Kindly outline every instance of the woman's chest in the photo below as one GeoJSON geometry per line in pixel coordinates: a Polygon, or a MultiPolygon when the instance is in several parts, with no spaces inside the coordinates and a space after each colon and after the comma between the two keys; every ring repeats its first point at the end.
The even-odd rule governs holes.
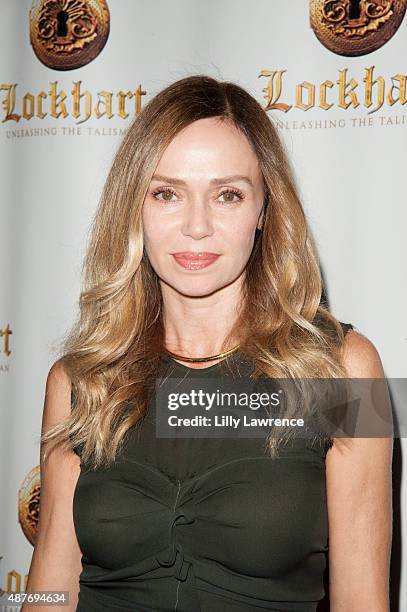
{"type": "Polygon", "coordinates": [[[107,471],[81,471],[74,497],[74,520],[79,543],[85,555],[98,564],[117,567],[142,563],[158,553],[171,533],[193,557],[212,559],[233,571],[264,576],[289,570],[314,551],[327,549],[328,523],[326,499],[325,464],[323,455],[311,449],[301,448],[285,449],[277,459],[272,459],[252,440],[237,441],[192,439],[164,440],[143,438],[131,438],[118,463],[107,471]]]}

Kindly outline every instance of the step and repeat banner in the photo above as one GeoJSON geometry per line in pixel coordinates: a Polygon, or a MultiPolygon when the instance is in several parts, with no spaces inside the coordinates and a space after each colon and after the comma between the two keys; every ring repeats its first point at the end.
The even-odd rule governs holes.
{"type": "MultiPolygon", "coordinates": [[[[407,207],[405,202],[407,122],[407,37],[406,0],[290,0],[204,0],[0,0],[0,151],[1,201],[0,242],[2,273],[0,308],[0,486],[0,589],[20,591],[25,588],[36,533],[40,493],[39,441],[46,377],[58,354],[59,345],[77,314],[82,259],[90,225],[110,163],[127,128],[146,102],[172,81],[194,74],[205,74],[240,84],[257,98],[279,130],[293,164],[303,204],[319,248],[327,296],[332,313],[371,339],[379,350],[387,377],[407,377],[406,256],[407,207]]],[[[400,567],[402,526],[406,524],[405,483],[399,478],[404,439],[395,441],[395,511],[392,568],[393,609],[407,610],[407,576],[400,567]]]]}

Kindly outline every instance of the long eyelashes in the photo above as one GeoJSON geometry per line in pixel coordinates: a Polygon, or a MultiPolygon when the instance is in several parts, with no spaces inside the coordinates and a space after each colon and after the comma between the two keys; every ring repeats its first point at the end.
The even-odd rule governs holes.
{"type": "MultiPolygon", "coordinates": [[[[176,192],[170,188],[158,188],[152,192],[153,197],[158,200],[157,195],[162,194],[162,193],[176,195],[176,192]]],[[[170,200],[159,200],[162,201],[170,202],[170,200]]]]}
{"type": "MultiPolygon", "coordinates": [[[[227,188],[218,194],[218,198],[225,194],[231,193],[237,196],[238,200],[232,200],[221,202],[224,204],[234,204],[244,199],[244,195],[243,192],[236,188],[227,188]]],[[[158,198],[157,196],[164,193],[166,194],[177,195],[173,189],[169,187],[163,188],[157,188],[152,192],[152,196],[158,201],[170,203],[174,200],[164,199],[158,198]]]]}

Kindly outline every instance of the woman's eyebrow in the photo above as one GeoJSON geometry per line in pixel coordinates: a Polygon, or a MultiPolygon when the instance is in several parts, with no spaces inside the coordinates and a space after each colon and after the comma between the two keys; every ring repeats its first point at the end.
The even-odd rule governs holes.
{"type": "MultiPolygon", "coordinates": [[[[236,181],[243,181],[247,183],[252,187],[254,187],[252,180],[248,176],[238,174],[225,177],[217,178],[209,180],[211,184],[223,184],[230,183],[236,181]]],[[[184,180],[157,174],[154,174],[151,180],[154,181],[161,181],[175,184],[180,185],[186,185],[186,182],[184,180]]]]}

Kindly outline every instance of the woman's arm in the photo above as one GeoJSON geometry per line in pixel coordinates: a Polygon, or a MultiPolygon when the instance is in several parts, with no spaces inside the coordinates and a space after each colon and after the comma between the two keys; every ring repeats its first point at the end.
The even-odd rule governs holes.
{"type": "MultiPolygon", "coordinates": [[[[327,453],[326,464],[329,528],[329,564],[330,612],[389,612],[389,580],[392,532],[392,493],[391,474],[393,438],[351,438],[346,440],[349,447],[334,443],[327,453]]],[[[346,368],[350,378],[384,378],[384,373],[380,357],[374,345],[367,338],[355,331],[349,331],[345,338],[344,355],[346,368]]]]}
{"type": "MultiPolygon", "coordinates": [[[[74,612],[77,606],[79,585],[79,575],[81,571],[81,552],[76,537],[73,521],[73,494],[80,471],[80,460],[74,451],[62,452],[59,447],[53,450],[45,464],[41,447],[41,461],[40,465],[41,475],[40,512],[37,537],[29,572],[27,591],[69,591],[69,606],[52,606],[53,612],[74,612]]],[[[47,379],[42,425],[42,430],[46,431],[51,427],[68,416],[71,409],[71,383],[61,363],[57,361],[50,370],[47,379]]],[[[50,606],[32,606],[26,603],[20,611],[49,612],[50,606]]]]}

